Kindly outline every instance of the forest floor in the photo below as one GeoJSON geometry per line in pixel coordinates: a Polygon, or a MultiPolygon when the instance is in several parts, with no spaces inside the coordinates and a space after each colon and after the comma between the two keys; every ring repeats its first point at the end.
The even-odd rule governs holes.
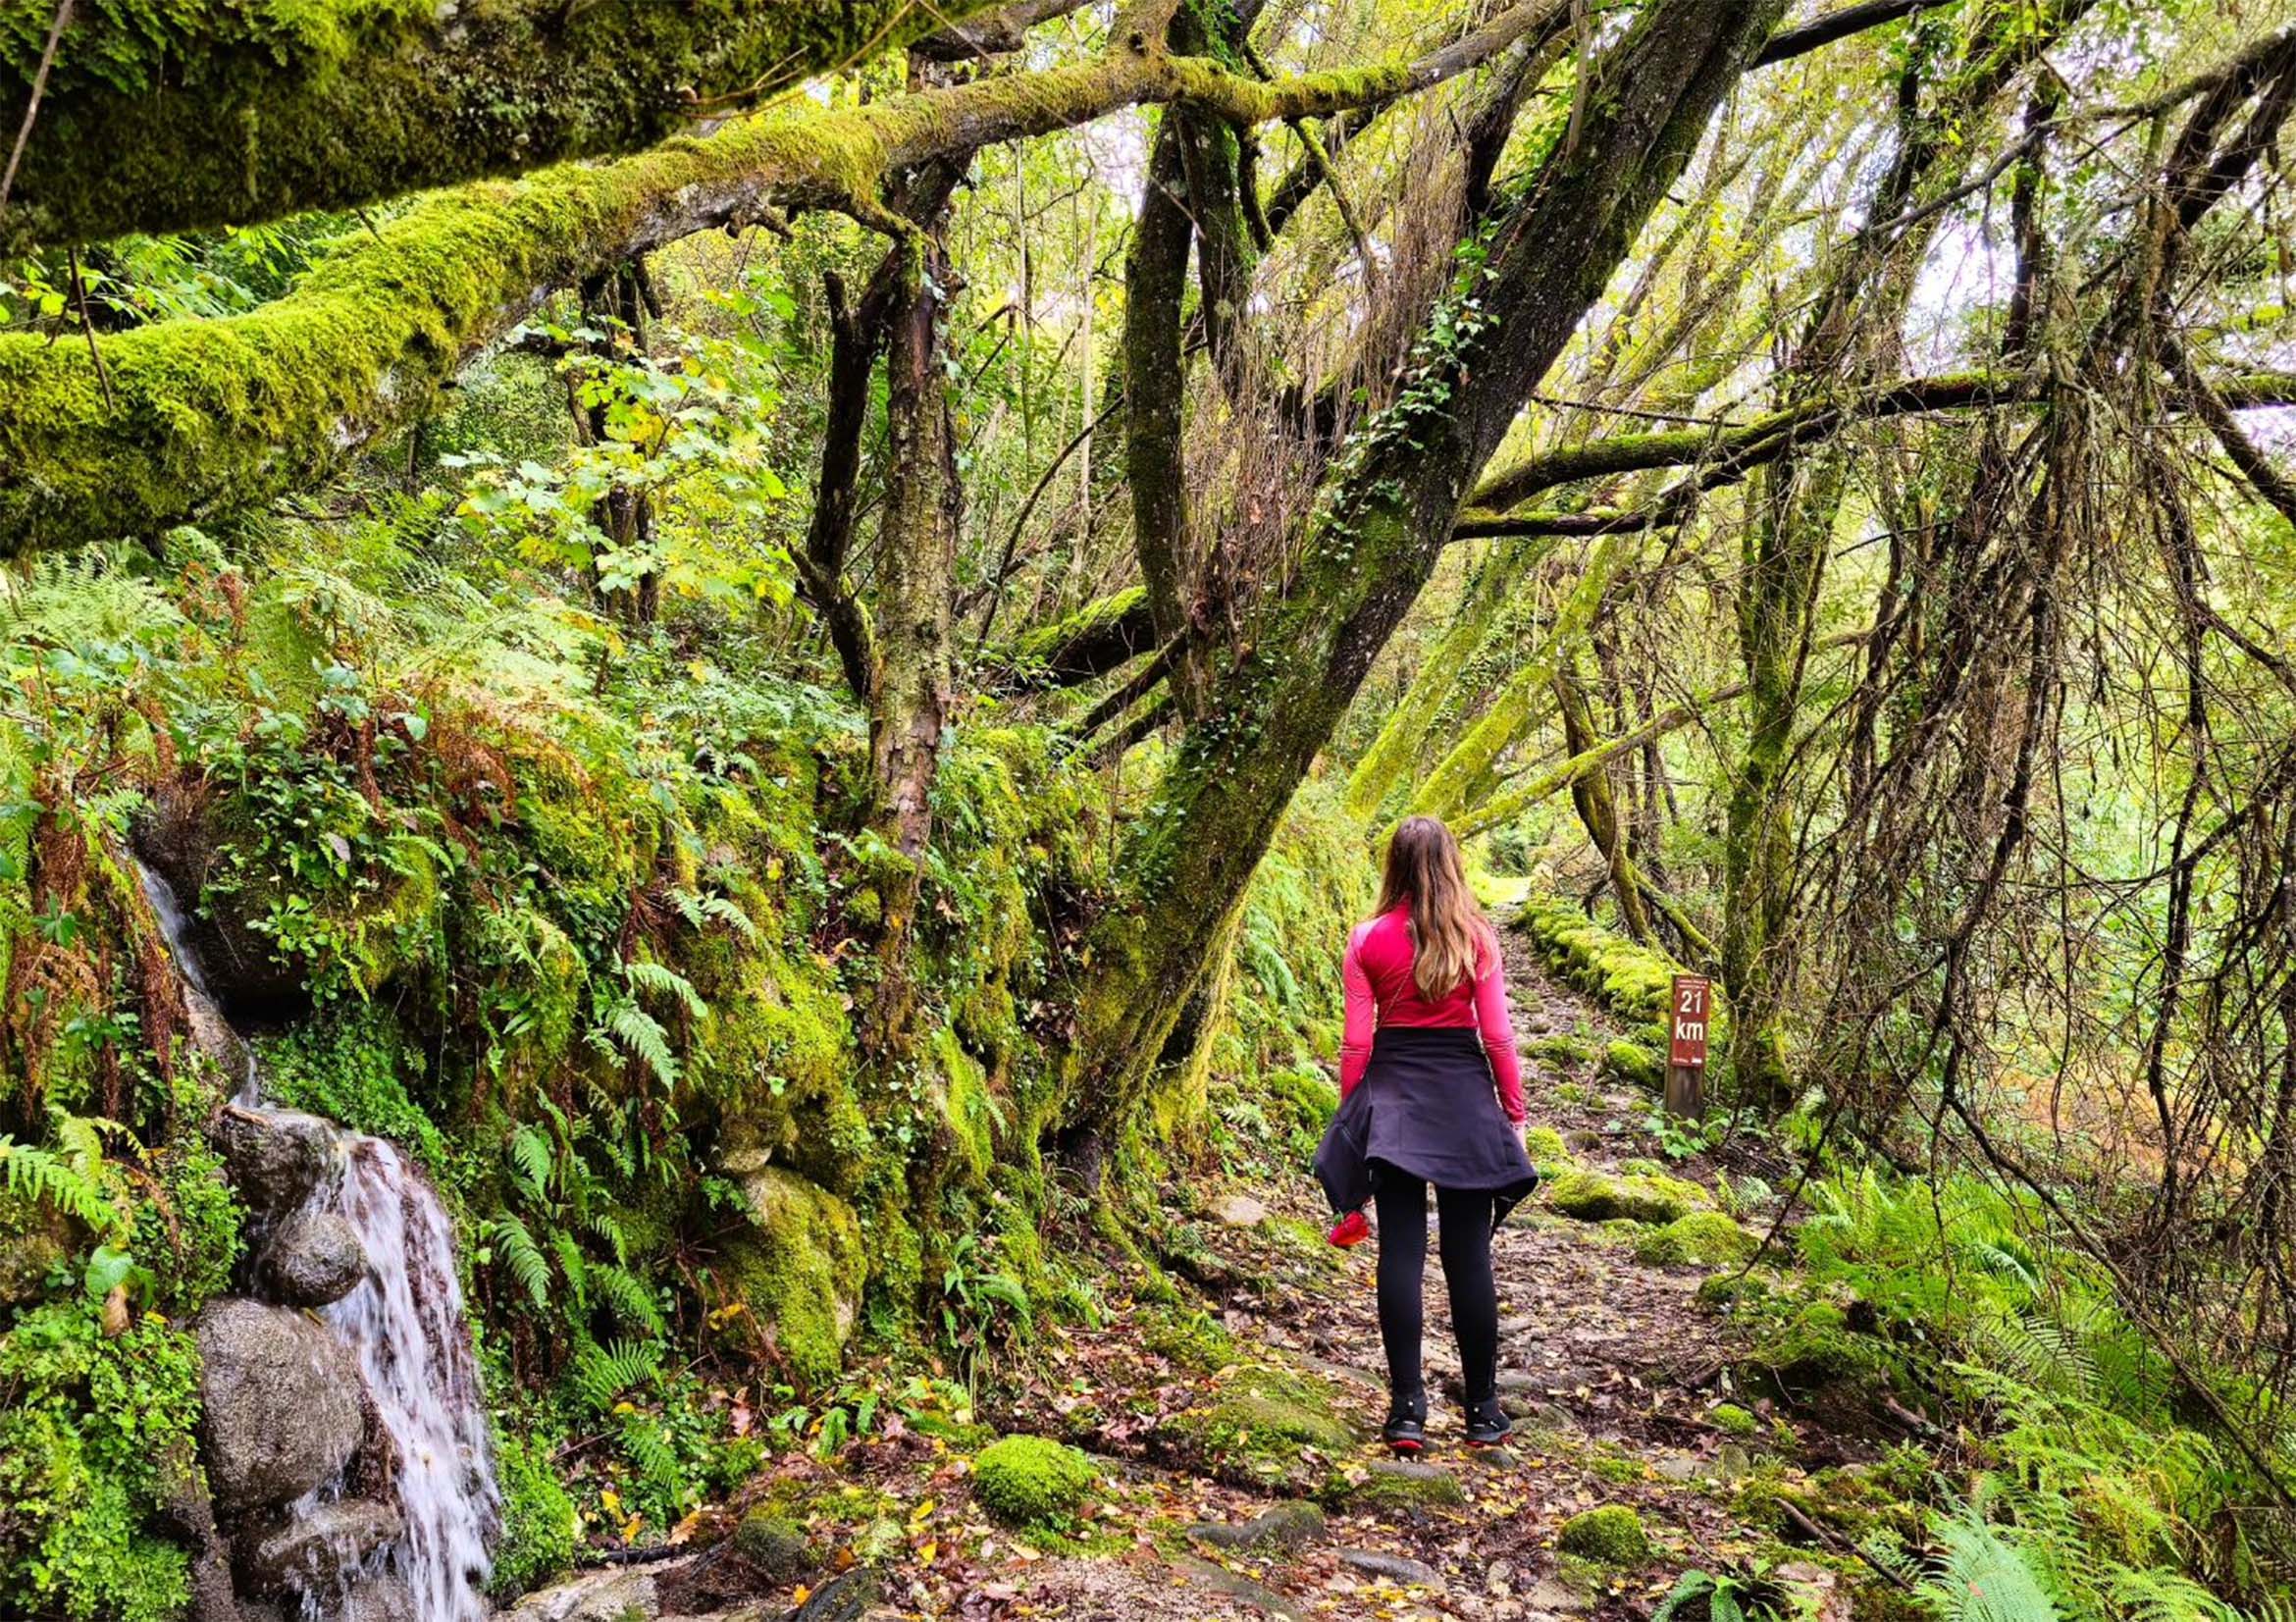
{"type": "MultiPolygon", "coordinates": [[[[1800,1483],[1821,1467],[1868,1459],[1871,1450],[1732,1387],[1742,1355],[1727,1320],[1695,1298],[1709,1270],[1638,1262],[1626,1225],[1564,1220],[1536,1196],[1495,1235],[1494,1258],[1501,1304],[1500,1387],[1517,1431],[1507,1447],[1470,1451],[1461,1441],[1456,1358],[1439,1268],[1429,1258],[1427,1359],[1432,1414],[1425,1461],[1398,1470],[1374,1439],[1386,1403],[1374,1295],[1375,1241],[1343,1253],[1325,1244],[1322,1197],[1305,1174],[1208,1194],[1197,1222],[1203,1251],[1169,1259],[1193,1300],[1120,1303],[1099,1326],[1048,1329],[1027,1351],[1030,1374],[977,1416],[995,1431],[1060,1437],[1091,1453],[1102,1474],[1096,1497],[1066,1535],[1018,1538],[972,1505],[967,1440],[894,1418],[846,1449],[835,1467],[790,1458],[770,1491],[807,1506],[818,1568],[809,1583],[736,1606],[741,1617],[859,1616],[861,1605],[835,1603],[836,1570],[874,1570],[871,1617],[1063,1618],[1176,1622],[1268,1618],[1456,1618],[1471,1622],[1645,1618],[1685,1569],[1720,1570],[1780,1547],[1749,1478],[1800,1483]],[[1634,1509],[1649,1539],[1644,1558],[1582,1559],[1556,1548],[1565,1522],[1605,1504],[1634,1509]]],[[[1615,1030],[1600,1011],[1552,980],[1509,938],[1531,1121],[1560,1130],[1578,1166],[1614,1172],[1659,1154],[1646,1095],[1589,1062],[1555,1062],[1553,1036],[1579,1037],[1596,1055],[1615,1030]]],[[[1848,1616],[1844,1548],[1831,1561],[1792,1556],[1776,1571],[1821,1618],[1848,1616]]],[[[1702,1155],[1666,1170],[1711,1188],[1718,1169],[1702,1155]]]]}

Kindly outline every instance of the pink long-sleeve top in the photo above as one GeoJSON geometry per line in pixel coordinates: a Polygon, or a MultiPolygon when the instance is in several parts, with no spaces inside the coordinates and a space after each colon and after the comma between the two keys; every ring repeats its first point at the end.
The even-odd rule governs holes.
{"type": "Polygon", "coordinates": [[[1369,1061],[1375,1032],[1380,1027],[1471,1027],[1477,1029],[1489,1060],[1500,1104],[1510,1121],[1521,1124],[1526,1113],[1501,964],[1495,941],[1487,940],[1479,950],[1476,976],[1435,1002],[1422,1000],[1413,976],[1415,950],[1407,902],[1354,929],[1343,960],[1344,1022],[1338,1078],[1343,1099],[1359,1084],[1369,1061]]]}

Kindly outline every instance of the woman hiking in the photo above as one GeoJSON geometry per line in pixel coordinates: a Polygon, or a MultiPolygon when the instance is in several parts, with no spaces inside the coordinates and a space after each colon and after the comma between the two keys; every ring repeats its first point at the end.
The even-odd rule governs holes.
{"type": "Polygon", "coordinates": [[[1378,1305],[1391,1391],[1383,1439],[1398,1453],[1424,1448],[1428,1411],[1421,1362],[1428,1187],[1435,1187],[1439,1250],[1464,1377],[1467,1443],[1494,1445],[1512,1430],[1496,1396],[1497,1302],[1489,1249],[1496,1227],[1539,1180],[1521,1139],[1525,1112],[1497,939],[1466,884],[1457,841],[1439,819],[1417,815],[1402,822],[1389,838],[1377,916],[1351,932],[1343,964],[1345,1018],[1339,1075],[1342,1103],[1317,1154],[1316,1170],[1335,1210],[1347,1213],[1331,1236],[1342,1244],[1361,1236],[1361,1205],[1375,1201],[1378,1218],[1378,1305]]]}

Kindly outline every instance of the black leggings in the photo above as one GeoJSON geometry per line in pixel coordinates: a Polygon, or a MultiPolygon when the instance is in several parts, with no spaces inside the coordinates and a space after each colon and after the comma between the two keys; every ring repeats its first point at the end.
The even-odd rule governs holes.
{"type": "MultiPolygon", "coordinates": [[[[1379,1223],[1378,1290],[1379,1313],[1392,1392],[1401,1397],[1422,1392],[1423,1286],[1427,1241],[1427,1183],[1384,1163],[1379,1167],[1375,1197],[1379,1223]]],[[[1494,1195],[1490,1191],[1436,1188],[1439,1221],[1438,1249],[1449,1297],[1467,1399],[1472,1403],[1494,1394],[1498,1305],[1490,1254],[1494,1195]]]]}

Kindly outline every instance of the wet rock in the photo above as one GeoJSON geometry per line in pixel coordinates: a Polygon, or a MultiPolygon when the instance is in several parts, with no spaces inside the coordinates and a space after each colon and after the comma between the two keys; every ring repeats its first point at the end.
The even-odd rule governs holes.
{"type": "Polygon", "coordinates": [[[167,885],[180,910],[181,944],[201,967],[207,990],[234,1020],[275,1020],[309,1008],[309,997],[297,963],[276,957],[272,938],[254,928],[233,909],[233,898],[205,893],[206,878],[217,862],[224,835],[210,811],[209,796],[172,784],[161,787],[136,819],[130,840],[136,855],[167,885]]]}
{"type": "Polygon", "coordinates": [[[242,1563],[241,1578],[248,1590],[262,1595],[287,1591],[330,1593],[343,1587],[343,1578],[379,1548],[402,1535],[404,1521],[394,1508],[364,1499],[339,1499],[294,1517],[274,1532],[258,1540],[242,1563]]]}
{"type": "Polygon", "coordinates": [[[333,1168],[336,1160],[336,1133],[331,1125],[320,1118],[291,1112],[256,1111],[229,1104],[219,1112],[211,1133],[235,1190],[250,1209],[274,1216],[296,1210],[333,1168]]]}
{"type": "Polygon", "coordinates": [[[321,1326],[297,1312],[242,1298],[223,1298],[208,1305],[193,1324],[201,1360],[202,1454],[217,1506],[229,1515],[296,1498],[334,1478],[357,1448],[363,1434],[360,1374],[353,1359],[321,1326]]]}
{"type": "Polygon", "coordinates": [[[1592,1608],[1590,1596],[1554,1576],[1541,1577],[1524,1597],[1531,1616],[1583,1614],[1592,1608]]]}
{"type": "Polygon", "coordinates": [[[370,1263],[350,1223],[337,1213],[302,1209],[287,1218],[264,1252],[258,1273],[263,1291],[276,1300],[288,1306],[317,1307],[340,1300],[366,1278],[370,1263]]]}
{"type": "Polygon", "coordinates": [[[423,1622],[414,1595],[402,1579],[394,1577],[379,1577],[359,1582],[330,1607],[322,1608],[322,1622],[423,1622]]]}
{"type": "Polygon", "coordinates": [[[508,1610],[498,1613],[496,1622],[652,1622],[662,1614],[653,1572],[643,1568],[620,1568],[589,1573],[528,1596],[508,1610]]]}
{"type": "Polygon", "coordinates": [[[1315,1505],[1299,1501],[1278,1503],[1263,1513],[1241,1523],[1198,1523],[1187,1528],[1189,1536],[1212,1546],[1230,1549],[1293,1548],[1321,1537],[1327,1528],[1324,1515],[1315,1505]]]}
{"type": "Polygon", "coordinates": [[[216,1527],[211,1496],[189,1443],[177,1442],[161,1456],[158,1472],[161,1495],[158,1520],[163,1528],[189,1550],[187,1622],[247,1622],[236,1600],[227,1544],[216,1527]]]}
{"type": "Polygon", "coordinates": [[[1363,1549],[1341,1549],[1338,1554],[1340,1562],[1356,1572],[1404,1587],[1422,1587],[1440,1592],[1445,1588],[1444,1580],[1438,1572],[1422,1562],[1399,1555],[1363,1549]]]}

